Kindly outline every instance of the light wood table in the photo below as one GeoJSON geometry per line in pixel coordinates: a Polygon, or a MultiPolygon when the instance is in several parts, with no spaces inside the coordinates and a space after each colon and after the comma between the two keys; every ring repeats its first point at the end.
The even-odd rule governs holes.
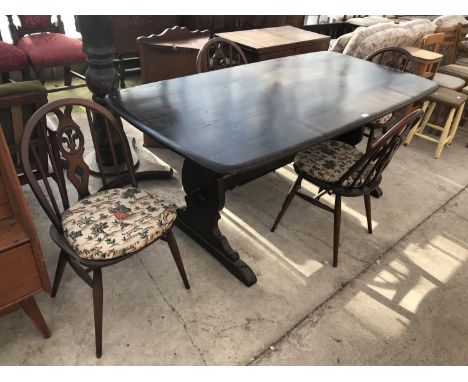
{"type": "Polygon", "coordinates": [[[329,49],[330,36],[328,36],[290,26],[283,26],[279,27],[267,28],[220,33],[215,34],[232,41],[239,45],[243,50],[249,63],[254,62],[306,53],[321,51],[325,51],[329,49]]]}

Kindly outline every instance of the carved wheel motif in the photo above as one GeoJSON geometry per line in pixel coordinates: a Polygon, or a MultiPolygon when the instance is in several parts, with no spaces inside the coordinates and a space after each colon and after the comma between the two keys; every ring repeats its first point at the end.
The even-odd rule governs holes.
{"type": "Polygon", "coordinates": [[[64,156],[75,155],[81,153],[84,149],[84,137],[80,129],[75,126],[66,126],[60,130],[58,138],[59,138],[59,147],[61,152],[64,156]]]}

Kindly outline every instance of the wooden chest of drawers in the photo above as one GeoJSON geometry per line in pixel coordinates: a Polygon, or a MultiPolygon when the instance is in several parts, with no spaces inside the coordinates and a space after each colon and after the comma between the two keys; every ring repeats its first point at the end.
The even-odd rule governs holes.
{"type": "Polygon", "coordinates": [[[34,294],[43,291],[50,293],[50,285],[38,238],[18,180],[2,130],[0,128],[0,315],[8,313],[19,308],[23,309],[46,338],[50,336],[50,332],[34,299],[34,294]]]}

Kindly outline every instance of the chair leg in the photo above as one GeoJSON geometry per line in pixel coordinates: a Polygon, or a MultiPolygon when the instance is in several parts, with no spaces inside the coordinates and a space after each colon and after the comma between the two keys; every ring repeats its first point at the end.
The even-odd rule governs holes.
{"type": "Polygon", "coordinates": [[[422,133],[432,114],[434,110],[436,103],[434,102],[425,101],[423,106],[422,109],[424,113],[423,118],[412,128],[408,134],[404,143],[406,145],[408,145],[411,141],[416,133],[422,133]]]}
{"type": "Polygon", "coordinates": [[[166,237],[170,249],[183,282],[186,289],[190,289],[190,286],[187,278],[182,260],[175,237],[172,231],[167,232],[166,237]]]}
{"type": "Polygon", "coordinates": [[[443,150],[448,141],[447,138],[449,133],[452,126],[452,123],[456,109],[452,108],[449,113],[445,123],[444,126],[443,130],[439,139],[439,142],[434,156],[435,156],[436,159],[440,159],[443,150]]]}
{"type": "Polygon", "coordinates": [[[8,72],[4,72],[6,73],[1,73],[2,82],[3,84],[8,83],[9,83],[9,79],[10,77],[8,72]]]}
{"type": "Polygon", "coordinates": [[[274,223],[271,229],[271,232],[274,232],[283,216],[286,210],[291,202],[297,191],[300,187],[302,181],[302,177],[298,176],[295,182],[291,188],[283,203],[282,208],[278,214],[274,223]]]}
{"type": "Polygon", "coordinates": [[[95,332],[96,354],[96,358],[101,358],[102,354],[102,335],[103,313],[103,293],[102,272],[101,268],[96,268],[93,272],[93,296],[94,314],[95,332]]]}
{"type": "Polygon", "coordinates": [[[67,263],[66,258],[66,256],[63,250],[60,253],[58,261],[56,270],[52,289],[51,293],[51,297],[55,297],[57,293],[62,277],[65,268],[67,263]]]}
{"type": "Polygon", "coordinates": [[[334,216],[334,231],[333,254],[333,267],[337,267],[338,263],[338,254],[340,238],[340,234],[341,212],[341,196],[337,195],[336,195],[335,199],[334,216]]]}
{"type": "Polygon", "coordinates": [[[364,195],[365,207],[366,215],[367,219],[368,231],[369,234],[372,234],[372,227],[371,208],[371,201],[370,194],[366,194],[368,195],[364,195]]]}
{"type": "Polygon", "coordinates": [[[71,86],[72,82],[71,66],[65,66],[63,67],[64,77],[64,85],[67,86],[71,86]]]}
{"type": "Polygon", "coordinates": [[[37,328],[42,334],[44,338],[49,338],[51,335],[50,331],[42,315],[40,310],[35,301],[34,297],[30,297],[18,303],[24,311],[31,319],[37,328]]]}
{"type": "Polygon", "coordinates": [[[464,108],[465,104],[464,103],[458,107],[456,111],[454,119],[452,123],[452,126],[449,133],[447,145],[451,144],[455,136],[460,123],[460,121],[462,118],[464,108]]]}

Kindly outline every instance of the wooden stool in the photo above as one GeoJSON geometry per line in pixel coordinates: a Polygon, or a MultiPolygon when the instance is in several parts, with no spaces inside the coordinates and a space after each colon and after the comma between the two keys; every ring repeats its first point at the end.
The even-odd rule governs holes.
{"type": "Polygon", "coordinates": [[[439,159],[443,149],[446,145],[450,145],[456,133],[463,111],[466,99],[468,99],[468,95],[445,88],[440,88],[430,95],[428,97],[423,107],[424,115],[420,123],[415,125],[406,138],[405,145],[409,144],[415,135],[427,140],[438,143],[434,158],[439,159]],[[442,105],[448,107],[449,111],[444,126],[440,126],[432,123],[428,123],[436,105],[442,105]],[[423,130],[427,127],[440,131],[441,135],[438,139],[433,136],[425,135],[423,130]]]}

